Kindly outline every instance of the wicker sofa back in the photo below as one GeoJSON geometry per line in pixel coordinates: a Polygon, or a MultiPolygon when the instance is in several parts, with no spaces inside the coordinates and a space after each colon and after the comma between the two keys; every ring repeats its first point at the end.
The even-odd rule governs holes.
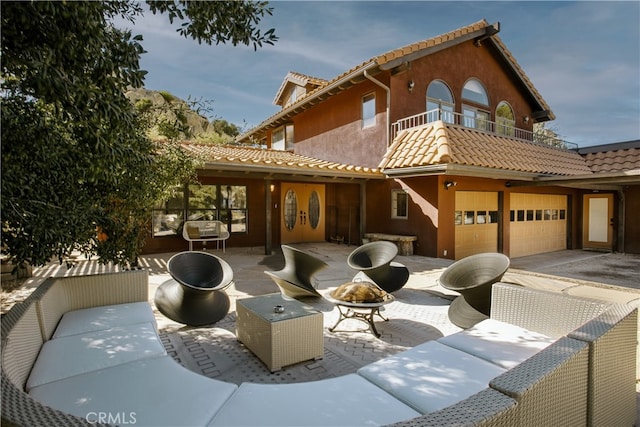
{"type": "MultiPolygon", "coordinates": [[[[635,371],[637,326],[637,309],[624,305],[615,305],[499,283],[493,286],[491,318],[557,338],[555,342],[518,365],[493,378],[485,389],[448,407],[396,424],[400,426],[467,425],[494,426],[543,425],[633,425],[636,415],[635,371]]],[[[2,318],[2,425],[38,426],[61,425],[101,425],[40,404],[25,392],[25,384],[43,343],[47,342],[64,313],[79,309],[113,304],[148,301],[148,279],[146,270],[91,276],[48,279],[23,302],[16,305],[2,318]]],[[[286,408],[279,407],[278,416],[286,414],[286,408]]]]}
{"type": "Polygon", "coordinates": [[[123,272],[47,279],[24,301],[16,305],[7,313],[3,315],[1,328],[2,378],[2,424],[21,426],[55,425],[84,426],[89,424],[87,420],[66,414],[41,404],[29,396],[24,390],[27,379],[42,346],[51,336],[63,314],[74,310],[121,303],[148,301],[148,273],[145,269],[123,272]]]}

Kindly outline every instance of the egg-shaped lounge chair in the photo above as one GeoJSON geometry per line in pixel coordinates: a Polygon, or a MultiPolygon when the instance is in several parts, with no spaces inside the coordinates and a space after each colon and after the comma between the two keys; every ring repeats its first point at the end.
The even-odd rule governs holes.
{"type": "Polygon", "coordinates": [[[390,293],[401,289],[407,282],[410,274],[407,268],[403,265],[393,261],[398,252],[397,246],[393,243],[385,241],[376,241],[361,245],[349,254],[347,260],[347,264],[352,268],[359,271],[354,279],[367,281],[367,277],[382,289],[390,293]]]}
{"type": "Polygon", "coordinates": [[[265,271],[265,274],[272,278],[280,290],[283,296],[296,299],[307,297],[321,297],[312,281],[312,277],[319,271],[327,267],[327,263],[306,252],[287,245],[281,245],[282,251],[284,256],[285,264],[283,270],[273,271],[265,271]]]}
{"type": "Polygon", "coordinates": [[[233,271],[227,262],[212,254],[194,251],[196,252],[181,252],[171,257],[168,262],[168,270],[172,278],[160,285],[155,294],[154,299],[157,308],[165,316],[177,322],[192,326],[200,326],[215,323],[227,315],[230,307],[230,301],[224,290],[233,283],[233,271]]]}
{"type": "Polygon", "coordinates": [[[501,280],[510,265],[510,260],[506,255],[498,253],[481,253],[464,258],[450,265],[439,278],[439,282],[444,288],[461,293],[450,305],[448,315],[452,323],[462,328],[468,328],[489,317],[491,301],[491,289],[493,284],[501,280]]]}

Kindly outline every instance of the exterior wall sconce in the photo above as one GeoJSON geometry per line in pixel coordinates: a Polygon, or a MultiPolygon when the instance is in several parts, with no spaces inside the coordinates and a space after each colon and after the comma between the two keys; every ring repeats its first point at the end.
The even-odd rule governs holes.
{"type": "Polygon", "coordinates": [[[415,85],[414,81],[412,80],[411,79],[408,83],[408,89],[410,93],[411,93],[415,85]]]}
{"type": "Polygon", "coordinates": [[[275,189],[275,186],[276,185],[272,184],[270,186],[270,190],[272,193],[275,189]]]}
{"type": "Polygon", "coordinates": [[[457,185],[457,182],[453,181],[446,181],[445,180],[444,185],[445,190],[448,190],[449,188],[457,185]]]}
{"type": "Polygon", "coordinates": [[[529,120],[529,116],[524,116],[523,121],[524,119],[524,123],[528,123],[530,119],[529,120]]]}

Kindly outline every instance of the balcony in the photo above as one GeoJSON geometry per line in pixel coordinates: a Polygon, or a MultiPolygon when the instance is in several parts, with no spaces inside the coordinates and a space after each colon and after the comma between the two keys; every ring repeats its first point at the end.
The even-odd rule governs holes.
{"type": "Polygon", "coordinates": [[[577,149],[577,145],[573,143],[565,141],[557,137],[554,132],[547,129],[538,132],[534,132],[514,127],[504,123],[500,123],[449,111],[440,109],[436,109],[398,120],[391,125],[391,139],[393,140],[400,132],[404,130],[422,126],[441,120],[448,125],[459,126],[473,129],[492,134],[551,146],[564,149],[577,149]]]}

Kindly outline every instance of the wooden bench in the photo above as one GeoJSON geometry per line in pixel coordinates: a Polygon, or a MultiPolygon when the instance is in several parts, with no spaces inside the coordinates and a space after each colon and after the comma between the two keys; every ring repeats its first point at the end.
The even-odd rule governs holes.
{"type": "Polygon", "coordinates": [[[396,235],[380,233],[367,233],[363,236],[371,241],[389,241],[395,243],[398,247],[398,254],[406,256],[413,255],[413,242],[417,240],[417,236],[401,235],[396,235]]]}
{"type": "Polygon", "coordinates": [[[194,241],[206,242],[211,241],[216,241],[217,245],[217,249],[219,249],[219,244],[222,240],[223,248],[223,252],[226,252],[226,240],[229,238],[230,234],[226,226],[223,222],[215,220],[211,221],[202,220],[198,221],[186,221],[183,228],[183,238],[189,242],[189,250],[192,251],[194,241]]]}

